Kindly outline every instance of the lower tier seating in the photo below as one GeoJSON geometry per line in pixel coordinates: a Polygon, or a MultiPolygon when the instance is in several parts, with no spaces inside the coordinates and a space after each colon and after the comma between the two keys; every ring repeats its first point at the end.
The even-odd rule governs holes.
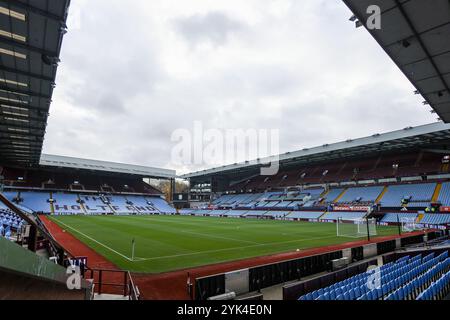
{"type": "Polygon", "coordinates": [[[401,258],[396,261],[354,276],[329,286],[301,296],[298,300],[411,300],[418,299],[433,298],[439,295],[443,296],[443,291],[448,290],[448,277],[446,277],[450,270],[450,260],[448,251],[446,251],[435,258],[434,253],[425,256],[419,255],[412,257],[408,256],[401,258]],[[428,292],[434,282],[436,283],[440,281],[438,285],[433,285],[434,291],[428,292]]]}
{"type": "Polygon", "coordinates": [[[7,209],[0,209],[0,236],[8,238],[11,237],[13,231],[16,231],[20,229],[24,224],[24,220],[19,217],[18,216],[7,209]]]}
{"type": "Polygon", "coordinates": [[[347,220],[356,220],[364,218],[367,214],[367,212],[348,212],[335,211],[325,214],[327,215],[322,216],[321,220],[336,220],[340,219],[347,220]]]}

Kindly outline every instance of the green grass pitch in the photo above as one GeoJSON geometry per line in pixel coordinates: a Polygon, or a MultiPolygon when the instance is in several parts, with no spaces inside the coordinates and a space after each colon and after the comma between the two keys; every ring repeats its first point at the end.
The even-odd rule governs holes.
{"type": "MultiPolygon", "coordinates": [[[[122,269],[135,272],[156,273],[241,259],[337,244],[359,240],[355,238],[337,237],[335,224],[268,220],[181,216],[60,216],[50,218],[68,232],[122,269]],[[134,261],[132,257],[132,242],[135,238],[135,248],[134,261]]],[[[378,237],[397,233],[397,227],[377,227],[378,237]]]]}

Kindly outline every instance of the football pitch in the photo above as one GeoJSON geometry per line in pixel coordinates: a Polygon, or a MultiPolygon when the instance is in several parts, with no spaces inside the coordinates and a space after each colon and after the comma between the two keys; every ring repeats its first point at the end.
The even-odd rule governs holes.
{"type": "MultiPolygon", "coordinates": [[[[269,220],[179,216],[54,216],[50,218],[61,227],[123,270],[146,273],[157,273],[241,259],[337,244],[358,240],[358,238],[336,237],[336,224],[269,220]],[[134,257],[132,250],[133,238],[135,242],[134,257]]],[[[397,233],[397,227],[377,227],[378,236],[393,235],[397,233]]]]}

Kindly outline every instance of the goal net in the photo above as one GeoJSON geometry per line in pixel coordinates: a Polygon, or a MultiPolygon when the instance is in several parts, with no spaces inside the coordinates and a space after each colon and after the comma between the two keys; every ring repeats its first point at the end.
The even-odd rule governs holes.
{"type": "Polygon", "coordinates": [[[406,218],[404,217],[400,219],[402,230],[402,232],[412,232],[421,229],[417,223],[416,222],[416,218],[406,218]]]}
{"type": "Polygon", "coordinates": [[[351,221],[345,221],[341,218],[339,218],[336,223],[336,231],[338,237],[350,237],[352,238],[367,237],[368,233],[371,236],[376,236],[377,234],[376,223],[376,219],[359,219],[351,221]]]}

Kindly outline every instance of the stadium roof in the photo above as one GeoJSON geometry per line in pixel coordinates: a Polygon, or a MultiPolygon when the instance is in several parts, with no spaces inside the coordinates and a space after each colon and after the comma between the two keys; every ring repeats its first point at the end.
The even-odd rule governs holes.
{"type": "MultiPolygon", "coordinates": [[[[314,162],[338,160],[343,158],[367,156],[374,153],[391,152],[396,152],[440,146],[449,147],[442,150],[450,152],[450,124],[445,124],[441,122],[437,122],[431,124],[414,127],[409,127],[399,130],[382,134],[375,134],[368,137],[331,144],[326,144],[322,146],[311,148],[307,148],[298,151],[285,153],[278,156],[281,166],[298,165],[314,162]]],[[[276,157],[268,157],[262,159],[244,162],[201,171],[184,175],[180,178],[205,178],[213,175],[235,173],[259,168],[272,161],[276,161],[276,157]]]]}
{"type": "Polygon", "coordinates": [[[63,156],[42,154],[40,161],[40,165],[44,167],[54,167],[68,169],[66,168],[76,169],[98,171],[113,173],[120,173],[136,175],[149,178],[175,178],[176,172],[173,170],[126,164],[103,161],[83,159],[63,156]]]}
{"type": "Polygon", "coordinates": [[[450,0],[435,0],[431,1],[417,0],[343,0],[354,14],[397,65],[425,99],[425,104],[430,105],[444,122],[450,122],[450,0]],[[370,30],[365,23],[369,15],[366,11],[370,5],[378,5],[381,9],[381,29],[370,30]]]}
{"type": "Polygon", "coordinates": [[[63,36],[66,32],[66,22],[70,0],[0,0],[0,162],[10,164],[35,165],[39,162],[55,80],[63,36]]]}

